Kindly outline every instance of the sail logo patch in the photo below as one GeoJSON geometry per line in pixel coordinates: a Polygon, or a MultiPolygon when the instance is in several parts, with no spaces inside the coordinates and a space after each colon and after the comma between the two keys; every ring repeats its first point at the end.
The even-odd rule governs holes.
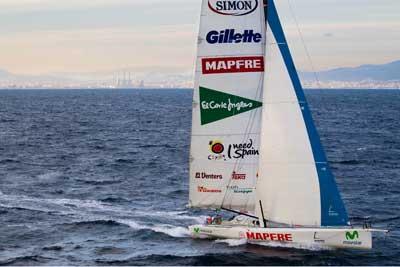
{"type": "Polygon", "coordinates": [[[202,186],[198,186],[198,192],[203,193],[221,193],[222,191],[223,190],[217,189],[212,189],[202,186]]]}
{"type": "Polygon", "coordinates": [[[223,175],[217,174],[208,174],[205,172],[196,172],[195,177],[197,179],[215,180],[219,180],[223,179],[223,175]]]}
{"type": "Polygon", "coordinates": [[[227,186],[227,189],[234,193],[243,194],[249,194],[254,192],[253,188],[242,188],[238,186],[227,186]]]}
{"type": "Polygon", "coordinates": [[[212,141],[209,143],[211,152],[215,153],[216,154],[222,154],[224,152],[225,148],[222,142],[220,141],[212,141]]]}
{"type": "MultiPolygon", "coordinates": [[[[255,156],[259,156],[259,150],[254,147],[254,144],[252,139],[250,139],[246,142],[229,144],[226,149],[225,153],[215,153],[212,149],[212,147],[215,142],[216,141],[210,141],[209,143],[211,150],[212,154],[208,155],[208,160],[215,161],[217,161],[221,160],[226,161],[232,159],[243,159],[247,157],[255,156]]],[[[237,178],[244,178],[245,180],[245,175],[241,174],[240,173],[237,177],[235,173],[231,176],[237,178]]]]}
{"type": "Polygon", "coordinates": [[[200,87],[200,101],[201,125],[205,125],[250,111],[258,108],[262,106],[261,102],[226,93],[210,89],[204,87],[200,87]]]}
{"type": "Polygon", "coordinates": [[[231,177],[233,181],[234,180],[246,180],[246,174],[241,174],[234,172],[233,172],[231,177]]]}
{"type": "Polygon", "coordinates": [[[202,58],[202,74],[212,74],[231,73],[235,73],[258,72],[264,72],[264,58],[261,56],[251,56],[247,57],[237,57],[215,58],[202,58]]]}
{"type": "Polygon", "coordinates": [[[220,44],[237,43],[235,44],[244,43],[260,43],[262,40],[262,35],[263,34],[254,32],[254,30],[244,30],[243,33],[237,33],[235,29],[225,29],[220,31],[214,30],[210,31],[206,36],[206,41],[210,44],[220,44]]]}
{"type": "Polygon", "coordinates": [[[234,16],[242,16],[250,14],[254,12],[258,7],[258,0],[209,0],[208,2],[208,6],[210,10],[216,13],[221,15],[234,16]]]}

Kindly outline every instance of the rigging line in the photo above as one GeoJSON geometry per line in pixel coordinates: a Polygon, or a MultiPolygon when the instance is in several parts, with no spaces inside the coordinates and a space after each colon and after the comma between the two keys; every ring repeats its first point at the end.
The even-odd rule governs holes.
{"type": "MultiPolygon", "coordinates": [[[[261,116],[259,109],[258,109],[251,111],[251,113],[246,128],[245,133],[243,136],[242,144],[243,143],[245,142],[245,140],[249,139],[251,135],[251,131],[256,123],[255,120],[258,116],[261,116]]],[[[260,74],[260,75],[257,89],[255,93],[255,99],[261,99],[262,102],[263,94],[264,76],[264,72],[260,74]]],[[[235,163],[233,170],[234,171],[239,171],[242,167],[246,166],[242,161],[241,163],[239,158],[235,163]]],[[[232,177],[230,177],[227,189],[222,202],[222,207],[226,199],[229,189],[228,189],[231,185],[233,181],[232,177]]],[[[265,16],[260,16],[260,22],[261,28],[264,28],[266,32],[266,20],[265,16]]],[[[262,47],[262,52],[263,56],[265,56],[266,50],[266,33],[265,34],[264,41],[262,47]]],[[[251,200],[248,196],[247,203],[251,200]]],[[[260,12],[264,13],[262,8],[260,12]]],[[[232,196],[234,196],[233,193],[232,196]]]]}
{"type": "Polygon", "coordinates": [[[248,217],[256,219],[260,219],[258,217],[245,213],[239,211],[231,210],[233,209],[224,208],[220,208],[223,210],[239,214],[240,215],[248,216],[248,217]]]}
{"type": "MultiPolygon", "coordinates": [[[[205,55],[201,55],[197,56],[197,59],[208,58],[215,58],[226,57],[230,57],[253,56],[263,56],[263,54],[259,53],[240,53],[230,54],[225,53],[221,54],[217,54],[205,55]]],[[[200,71],[201,70],[197,71],[200,72],[200,71]]]]}
{"type": "MultiPolygon", "coordinates": [[[[255,122],[255,119],[257,115],[258,109],[250,112],[253,112],[250,114],[248,122],[246,126],[246,130],[244,132],[243,136],[242,143],[244,143],[246,139],[249,139],[251,134],[250,131],[254,126],[255,122]]],[[[221,207],[222,209],[228,196],[228,194],[231,195],[231,201],[233,201],[234,195],[234,194],[229,191],[232,183],[233,181],[232,176],[230,176],[223,199],[221,203],[221,207]]],[[[235,172],[239,171],[243,166],[247,166],[242,162],[243,158],[242,161],[240,158],[235,161],[233,166],[232,173],[235,172]]],[[[263,75],[260,75],[260,79],[258,87],[256,93],[256,99],[258,95],[262,94],[262,86],[259,85],[262,84],[263,75]]]]}
{"type": "Polygon", "coordinates": [[[296,26],[296,28],[300,37],[303,47],[306,53],[307,57],[312,69],[313,74],[319,88],[322,88],[322,86],[317,74],[316,70],[314,65],[310,54],[301,30],[299,25],[298,20],[295,14],[293,7],[291,3],[291,0],[287,0],[291,14],[295,22],[296,26]]]}
{"type": "MultiPolygon", "coordinates": [[[[236,136],[241,136],[245,134],[246,133],[229,134],[231,133],[227,134],[220,133],[216,133],[214,134],[194,134],[191,136],[198,137],[204,137],[221,136],[225,137],[236,136]]],[[[250,132],[252,133],[248,133],[251,135],[260,135],[260,132],[250,132]]]]}
{"type": "MultiPolygon", "coordinates": [[[[259,111],[259,109],[258,109],[251,111],[247,125],[243,135],[242,143],[244,143],[246,139],[249,139],[251,134],[251,130],[254,126],[255,122],[255,118],[256,118],[259,111]]],[[[228,195],[228,194],[233,196],[230,198],[234,198],[234,197],[233,193],[230,193],[229,190],[233,181],[232,176],[231,176],[226,187],[226,190],[223,199],[221,203],[221,208],[223,207],[228,195]]],[[[260,74],[259,83],[257,89],[255,93],[255,98],[258,99],[258,96],[262,97],[263,82],[264,74],[260,74]]],[[[244,160],[237,159],[234,164],[233,168],[232,173],[238,171],[244,166],[246,166],[242,161],[244,160]]]]}
{"type": "MultiPolygon", "coordinates": [[[[255,120],[258,115],[259,109],[258,109],[251,111],[251,113],[244,132],[242,142],[243,143],[250,138],[251,134],[251,131],[256,123],[255,120]]],[[[263,92],[264,76],[264,72],[259,75],[260,76],[256,92],[255,93],[255,99],[261,99],[262,102],[263,92]]],[[[234,195],[233,193],[229,192],[231,185],[233,181],[232,176],[230,176],[226,189],[224,196],[221,202],[221,208],[223,208],[225,202],[228,196],[228,194],[231,195],[231,201],[233,201],[234,195]]],[[[237,159],[234,164],[233,168],[232,173],[235,172],[239,171],[242,167],[247,165],[242,164],[244,163],[239,159],[237,159]]],[[[265,29],[267,28],[266,27],[265,19],[261,21],[261,28],[263,28],[263,24],[265,25],[265,29]]],[[[265,51],[266,49],[264,44],[262,48],[263,55],[265,55],[265,51]]],[[[266,43],[266,33],[264,39],[266,43]]],[[[249,202],[249,199],[246,201],[249,202]]]]}

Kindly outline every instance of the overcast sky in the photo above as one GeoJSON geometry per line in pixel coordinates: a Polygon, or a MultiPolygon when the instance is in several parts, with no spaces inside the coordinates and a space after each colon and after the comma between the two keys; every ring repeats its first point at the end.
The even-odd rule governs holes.
{"type": "MultiPolygon", "coordinates": [[[[193,67],[197,31],[201,0],[4,0],[0,0],[0,68],[19,74],[42,74],[62,72],[86,72],[109,71],[122,68],[131,68],[137,71],[191,72],[193,67]]],[[[378,64],[400,59],[400,0],[290,0],[312,60],[317,70],[346,66],[356,66],[362,64],[378,64]]],[[[307,70],[311,68],[289,9],[288,0],[275,0],[277,4],[292,50],[298,69],[307,70]]]]}

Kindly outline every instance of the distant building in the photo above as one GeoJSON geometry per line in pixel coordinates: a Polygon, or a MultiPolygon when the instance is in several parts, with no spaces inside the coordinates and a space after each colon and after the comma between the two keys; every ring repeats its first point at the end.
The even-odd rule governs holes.
{"type": "Polygon", "coordinates": [[[132,88],[134,87],[133,80],[131,76],[131,72],[123,71],[121,72],[117,72],[115,76],[114,75],[114,80],[115,88],[123,88],[127,89],[132,88]]]}
{"type": "Polygon", "coordinates": [[[144,80],[141,80],[139,84],[139,88],[145,89],[143,88],[145,88],[145,84],[144,80]]]}

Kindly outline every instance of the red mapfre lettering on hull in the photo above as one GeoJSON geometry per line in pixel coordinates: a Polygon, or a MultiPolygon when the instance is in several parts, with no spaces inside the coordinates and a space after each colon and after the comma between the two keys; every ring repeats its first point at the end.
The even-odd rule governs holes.
{"type": "Polygon", "coordinates": [[[251,56],[247,57],[237,57],[215,58],[202,58],[202,74],[212,74],[231,73],[254,72],[264,72],[264,58],[261,56],[251,56]]]}
{"type": "Polygon", "coordinates": [[[292,234],[280,233],[263,233],[247,232],[246,235],[247,239],[252,240],[274,241],[282,241],[291,242],[293,241],[292,236],[292,234]]]}

